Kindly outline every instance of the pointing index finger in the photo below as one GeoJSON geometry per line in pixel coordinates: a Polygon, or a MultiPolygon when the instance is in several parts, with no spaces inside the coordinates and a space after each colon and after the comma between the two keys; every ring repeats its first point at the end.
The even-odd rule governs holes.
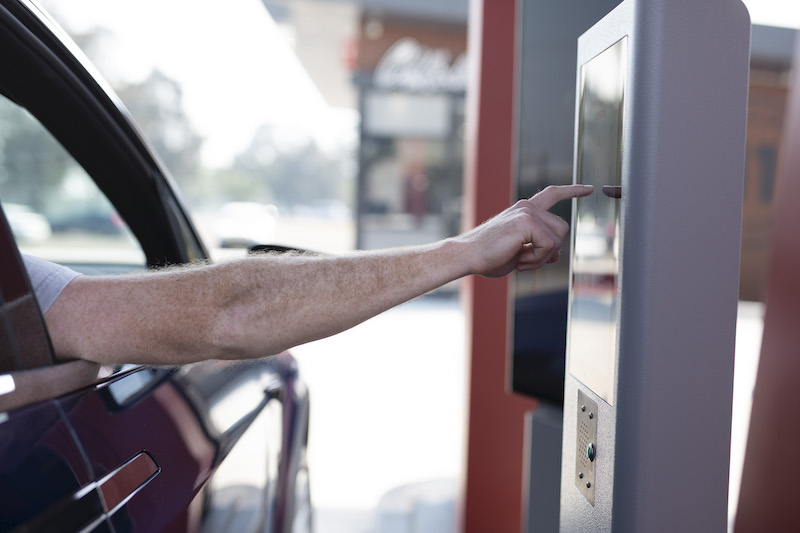
{"type": "Polygon", "coordinates": [[[586,196],[592,193],[594,188],[592,185],[574,185],[552,186],[547,187],[532,197],[531,200],[540,208],[548,210],[558,203],[565,200],[586,196]]]}

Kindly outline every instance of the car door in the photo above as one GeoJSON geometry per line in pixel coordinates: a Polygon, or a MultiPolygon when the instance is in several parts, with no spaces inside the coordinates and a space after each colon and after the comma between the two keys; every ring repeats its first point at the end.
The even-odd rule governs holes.
{"type": "Polygon", "coordinates": [[[99,531],[108,531],[102,512],[102,502],[99,492],[89,489],[92,479],[86,458],[61,406],[51,402],[36,402],[19,409],[9,409],[9,398],[16,398],[17,403],[26,403],[26,387],[31,385],[29,377],[52,363],[47,335],[6,218],[0,215],[0,299],[0,502],[0,530],[9,531],[19,527],[35,530],[54,530],[57,526],[75,530],[88,525],[99,531]]]}

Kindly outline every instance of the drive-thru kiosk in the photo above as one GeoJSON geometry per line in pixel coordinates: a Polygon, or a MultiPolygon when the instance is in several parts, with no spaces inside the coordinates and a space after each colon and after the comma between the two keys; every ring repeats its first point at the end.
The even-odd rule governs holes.
{"type": "Polygon", "coordinates": [[[750,25],[748,13],[739,0],[626,0],[579,39],[575,139],[575,182],[595,185],[594,195],[577,200],[573,210],[573,240],[564,409],[560,527],[562,532],[723,532],[726,528],[730,435],[740,243],[750,25]]]}

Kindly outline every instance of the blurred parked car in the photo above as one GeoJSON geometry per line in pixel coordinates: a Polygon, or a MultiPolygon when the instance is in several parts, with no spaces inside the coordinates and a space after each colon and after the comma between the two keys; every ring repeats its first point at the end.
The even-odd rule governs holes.
{"type": "MultiPolygon", "coordinates": [[[[261,531],[266,532],[311,531],[311,509],[305,455],[308,426],[308,394],[290,354],[244,363],[212,361],[173,369],[138,365],[96,368],[84,361],[57,362],[19,252],[25,238],[39,239],[34,230],[23,236],[19,208],[10,204],[17,193],[8,183],[35,184],[48,199],[58,187],[47,189],[54,178],[26,174],[20,180],[6,179],[14,167],[4,165],[0,189],[0,509],[0,531],[45,532],[261,531]]],[[[207,254],[159,162],[118,101],[60,29],[35,4],[27,0],[0,0],[0,146],[16,133],[18,123],[43,135],[26,135],[29,161],[46,161],[54,147],[72,160],[70,179],[79,171],[106,199],[135,237],[134,245],[145,261],[127,265],[128,271],[207,259],[207,254]]],[[[67,265],[87,273],[120,271],[120,264],[104,264],[92,250],[89,260],[78,255],[88,246],[83,240],[67,265]]],[[[35,225],[28,218],[26,231],[35,225]]]]}
{"type": "Polygon", "coordinates": [[[116,212],[112,211],[105,212],[99,211],[86,211],[70,215],[58,217],[51,224],[53,232],[74,232],[97,233],[107,235],[120,235],[124,233],[125,224],[116,212]]]}
{"type": "Polygon", "coordinates": [[[34,212],[29,206],[17,204],[8,203],[4,205],[4,209],[13,233],[16,239],[22,242],[34,244],[44,242],[49,239],[52,233],[52,229],[46,217],[39,213],[34,212]]]}
{"type": "Polygon", "coordinates": [[[349,207],[343,201],[334,199],[328,199],[324,200],[318,200],[305,205],[297,205],[293,210],[294,216],[340,221],[353,219],[353,214],[349,207]]]}
{"type": "Polygon", "coordinates": [[[278,216],[278,208],[271,204],[263,204],[255,202],[230,202],[222,205],[216,213],[213,229],[220,246],[224,248],[247,248],[256,244],[270,242],[274,239],[278,216]]]}

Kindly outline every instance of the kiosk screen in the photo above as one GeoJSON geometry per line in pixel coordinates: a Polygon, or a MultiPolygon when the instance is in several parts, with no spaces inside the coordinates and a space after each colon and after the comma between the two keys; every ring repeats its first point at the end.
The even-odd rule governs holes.
{"type": "Polygon", "coordinates": [[[577,162],[576,173],[578,183],[595,185],[595,193],[577,200],[574,235],[568,335],[569,372],[609,404],[613,404],[615,362],[617,350],[618,280],[620,252],[621,154],[624,85],[627,59],[627,38],[623,38],[582,66],[580,72],[577,162]]]}

